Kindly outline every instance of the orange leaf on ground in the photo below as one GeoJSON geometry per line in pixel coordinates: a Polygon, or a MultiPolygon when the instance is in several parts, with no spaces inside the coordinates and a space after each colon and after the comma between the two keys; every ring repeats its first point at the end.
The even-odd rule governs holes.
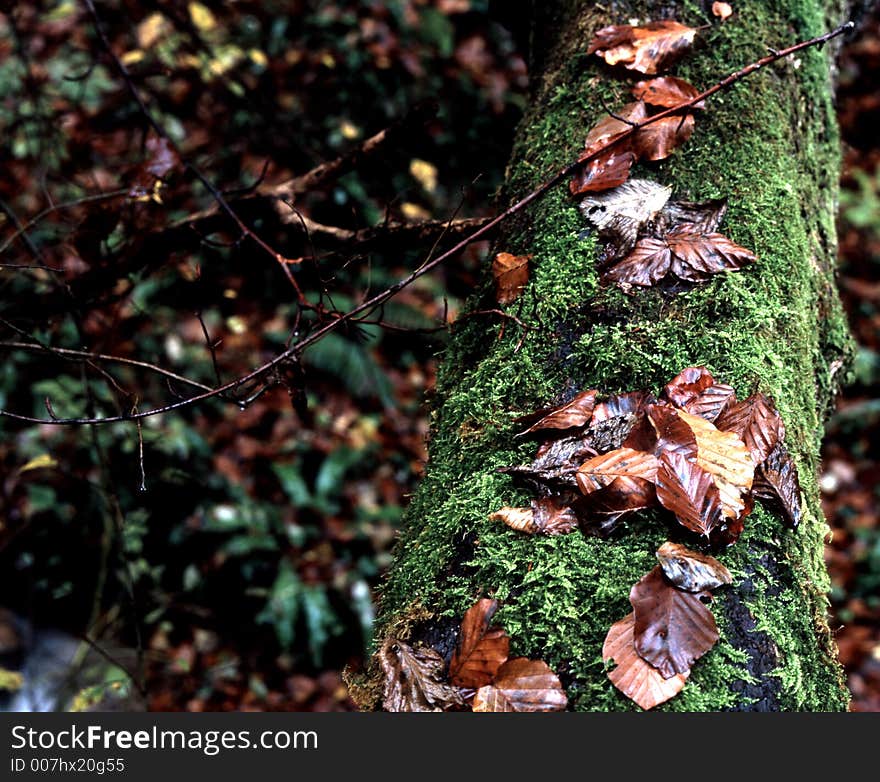
{"type": "MultiPolygon", "coordinates": [[[[602,147],[631,130],[633,126],[642,122],[647,117],[645,102],[637,101],[626,104],[611,116],[603,117],[588,133],[580,159],[584,159],[602,147]]],[[[622,141],[620,150],[625,151],[629,149],[629,145],[622,141]]]]}
{"type": "Polygon", "coordinates": [[[574,195],[590,192],[597,192],[610,189],[621,185],[628,179],[631,168],[637,158],[632,151],[617,151],[611,149],[585,164],[574,174],[569,184],[570,192],[574,195]]]}
{"type": "Polygon", "coordinates": [[[630,254],[604,274],[604,279],[613,281],[621,285],[636,285],[644,287],[649,287],[654,285],[666,276],[670,270],[672,257],[669,247],[664,240],[650,237],[646,237],[639,240],[630,254]]]}
{"type": "Polygon", "coordinates": [[[514,658],[504,663],[498,671],[492,684],[480,688],[475,695],[473,701],[473,712],[538,712],[563,711],[567,705],[567,697],[558,677],[543,661],[523,658],[514,658]]]}
{"type": "Polygon", "coordinates": [[[717,383],[705,367],[688,367],[668,383],[661,394],[661,398],[667,399],[679,408],[710,421],[714,421],[724,407],[734,396],[734,390],[729,386],[717,383]]]}
{"type": "Polygon", "coordinates": [[[704,367],[688,367],[683,370],[665,386],[661,394],[661,399],[667,399],[678,407],[683,408],[690,401],[706,389],[714,385],[715,381],[710,372],[704,367]]]}
{"type": "Polygon", "coordinates": [[[462,621],[459,642],[450,662],[449,673],[452,684],[461,687],[478,688],[490,683],[498,670],[507,659],[509,654],[510,639],[502,628],[489,625],[499,605],[495,599],[482,598],[466,612],[462,621]]]}
{"type": "Polygon", "coordinates": [[[719,637],[713,615],[696,594],[678,589],[670,584],[664,577],[662,569],[659,565],[633,586],[630,595],[635,617],[633,635],[635,649],[645,661],[655,666],[664,678],[688,673],[693,662],[711,649],[719,637]]]}
{"type": "Polygon", "coordinates": [[[609,26],[597,31],[588,48],[588,54],[597,54],[609,65],[621,64],[631,70],[635,70],[648,75],[652,75],[669,66],[689,49],[693,42],[696,30],[672,20],[650,22],[640,28],[627,25],[609,26]]]}
{"type": "Polygon", "coordinates": [[[693,552],[682,545],[670,542],[666,542],[657,550],[656,554],[665,575],[674,586],[689,592],[704,592],[732,582],[732,577],[728,569],[714,557],[693,552]]]}
{"type": "Polygon", "coordinates": [[[583,427],[589,422],[594,410],[597,390],[588,390],[578,394],[570,401],[562,405],[543,411],[541,418],[527,429],[519,434],[522,435],[543,429],[566,429],[583,427]]]}
{"type": "Polygon", "coordinates": [[[662,160],[670,156],[675,149],[687,141],[693,133],[695,123],[693,115],[689,113],[682,116],[675,116],[665,117],[643,127],[638,130],[633,139],[633,149],[640,158],[655,161],[662,160]]]}
{"type": "Polygon", "coordinates": [[[727,2],[712,2],[712,8],[711,6],[712,13],[722,21],[724,21],[732,15],[733,11],[732,7],[727,2]]]}
{"type": "Polygon", "coordinates": [[[535,524],[540,532],[549,535],[567,534],[575,530],[578,526],[578,520],[574,510],[570,507],[558,505],[554,499],[549,497],[543,497],[532,500],[531,507],[535,524]]]}
{"type": "Polygon", "coordinates": [[[532,256],[528,255],[517,256],[506,252],[496,254],[492,267],[493,278],[495,282],[496,296],[497,302],[503,306],[509,304],[518,298],[529,279],[529,272],[528,263],[532,256]]]}
{"type": "Polygon", "coordinates": [[[646,479],[653,482],[657,472],[657,460],[654,455],[629,448],[620,448],[594,457],[583,464],[578,470],[576,478],[581,491],[586,495],[609,486],[618,477],[623,476],[646,479]]]}
{"type": "MultiPolygon", "coordinates": [[[[635,98],[651,105],[666,108],[673,108],[696,98],[699,94],[699,90],[685,80],[671,76],[664,76],[652,79],[640,81],[634,85],[632,93],[635,98]]],[[[692,106],[697,109],[704,108],[704,102],[700,101],[692,106]]]]}
{"type": "Polygon", "coordinates": [[[642,708],[648,710],[670,699],[683,689],[689,673],[677,674],[667,679],[662,676],[659,670],[643,659],[635,649],[634,640],[635,615],[631,612],[623,619],[612,625],[606,637],[602,650],[603,661],[607,662],[613,659],[617,666],[606,674],[616,688],[642,708]]]}
{"type": "Polygon", "coordinates": [[[659,502],[676,516],[677,520],[684,526],[694,532],[708,536],[721,522],[723,517],[723,508],[720,493],[713,477],[686,456],[669,451],[660,454],[659,465],[656,476],[656,489],[659,502]]]}
{"type": "Polygon", "coordinates": [[[745,444],[735,433],[720,431],[716,426],[702,418],[683,411],[678,411],[678,416],[692,431],[697,441],[697,465],[713,475],[720,494],[725,516],[729,518],[738,518],[746,507],[742,497],[743,493],[748,493],[753,483],[755,466],[748,449],[745,444]]]}

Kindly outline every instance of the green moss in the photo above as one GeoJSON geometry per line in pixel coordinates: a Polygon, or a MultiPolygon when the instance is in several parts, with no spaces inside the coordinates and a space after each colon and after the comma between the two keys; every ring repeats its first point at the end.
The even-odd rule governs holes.
{"type": "MultiPolygon", "coordinates": [[[[806,518],[798,532],[782,531],[779,519],[757,507],[740,542],[720,556],[739,580],[716,604],[722,642],[695,665],[684,691],[661,708],[682,711],[749,708],[749,699],[735,683],[754,683],[745,652],[732,644],[731,609],[740,600],[779,651],[771,675],[779,679],[778,707],[795,710],[843,709],[846,697],[824,616],[828,581],[822,560],[823,524],[815,478],[822,421],[833,397],[836,370],[849,351],[848,333],[833,286],[834,210],[838,154],[825,53],[810,49],[793,62],[777,63],[711,100],[690,142],[666,162],[641,168],[639,174],[673,185],[675,199],[729,198],[729,210],[720,230],[756,253],[759,261],[740,273],[720,275],[706,285],[670,299],[648,289],[629,296],[598,284],[595,242],[564,187],[558,187],[510,224],[502,249],[534,254],[529,288],[510,308],[528,327],[524,344],[511,322],[500,339],[498,321],[473,317],[456,331],[438,378],[428,473],[409,510],[395,565],[382,590],[382,622],[390,629],[418,608],[438,617],[459,618],[479,594],[495,594],[504,604],[497,617],[513,638],[513,653],[542,658],[566,676],[573,709],[616,710],[636,708],[608,682],[600,652],[608,627],[629,612],[628,589],[655,564],[654,551],[671,532],[661,514],[644,514],[612,542],[576,534],[555,538],[525,537],[487,520],[487,514],[504,505],[525,504],[527,496],[496,468],[530,460],[534,445],[513,438],[515,416],[559,399],[568,389],[594,387],[609,392],[660,387],[685,366],[703,363],[742,397],[760,389],[774,398],[787,425],[787,443],[799,465],[806,503],[806,518]]],[[[589,127],[601,116],[601,98],[612,104],[624,101],[626,84],[583,56],[584,31],[598,27],[594,9],[578,16],[547,63],[548,73],[518,134],[508,180],[509,198],[526,193],[576,154],[589,127]]],[[[767,43],[782,45],[822,31],[824,20],[819,2],[747,3],[725,24],[712,26],[675,73],[702,87],[766,53],[767,43]]],[[[696,6],[689,6],[683,20],[701,25],[696,6]]]]}

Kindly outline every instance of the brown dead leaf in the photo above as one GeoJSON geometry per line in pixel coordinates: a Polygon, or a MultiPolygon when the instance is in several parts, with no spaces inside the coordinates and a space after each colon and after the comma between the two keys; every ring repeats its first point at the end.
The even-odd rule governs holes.
{"type": "Polygon", "coordinates": [[[541,416],[538,421],[522,432],[519,436],[545,429],[558,429],[562,430],[582,427],[589,423],[594,408],[597,392],[594,388],[579,393],[570,401],[562,405],[541,412],[541,416]]]}
{"type": "MultiPolygon", "coordinates": [[[[584,149],[579,159],[585,159],[598,150],[631,130],[633,126],[642,122],[647,115],[644,101],[637,101],[626,104],[614,114],[603,118],[590,130],[585,140],[584,149]]],[[[629,145],[622,145],[619,151],[628,151],[629,145]]]]}
{"type": "Polygon", "coordinates": [[[531,507],[533,518],[539,532],[549,535],[567,534],[575,530],[578,525],[578,519],[573,509],[563,505],[559,505],[552,497],[543,497],[532,500],[531,507]]]}
{"type": "Polygon", "coordinates": [[[626,448],[620,448],[594,457],[586,462],[578,469],[576,479],[583,494],[587,495],[609,486],[615,479],[621,476],[640,478],[651,481],[655,479],[657,471],[657,460],[653,454],[626,448]]]}
{"type": "Polygon", "coordinates": [[[646,237],[639,240],[630,254],[605,273],[604,279],[614,282],[621,286],[634,285],[645,287],[653,286],[667,275],[671,266],[671,252],[665,241],[651,237],[646,237]]]}
{"type": "Polygon", "coordinates": [[[802,517],[800,484],[796,466],[781,440],[758,469],[753,491],[755,496],[768,501],[771,507],[781,513],[790,529],[797,529],[802,517]]]}
{"type": "Polygon", "coordinates": [[[625,67],[648,75],[652,75],[672,64],[689,49],[693,42],[696,30],[672,20],[650,22],[642,27],[635,27],[627,25],[610,26],[597,31],[588,48],[588,54],[597,54],[609,65],[621,64],[625,67]]]}
{"type": "Polygon", "coordinates": [[[784,426],[780,415],[771,401],[763,393],[757,393],[738,403],[728,406],[714,424],[721,430],[736,433],[746,444],[756,465],[762,465],[784,435],[784,426]]]}
{"type": "Polygon", "coordinates": [[[504,663],[498,671],[492,684],[480,688],[475,695],[473,701],[473,712],[539,712],[562,711],[567,707],[567,697],[557,675],[542,660],[529,660],[525,658],[514,658],[504,663]]]}
{"type": "Polygon", "coordinates": [[[635,153],[628,151],[618,151],[611,149],[585,164],[574,174],[570,184],[570,192],[574,195],[590,192],[598,192],[616,187],[624,183],[629,176],[630,170],[636,159],[635,153]]]}
{"type": "MultiPolygon", "coordinates": [[[[696,98],[700,93],[694,86],[682,79],[671,76],[665,76],[647,80],[639,81],[634,85],[632,93],[635,98],[651,105],[666,108],[673,108],[696,98]]],[[[699,101],[691,108],[702,109],[705,105],[704,101],[699,101]]]]}
{"type": "Polygon", "coordinates": [[[689,229],[705,234],[715,233],[722,220],[727,208],[727,201],[723,197],[699,203],[674,201],[668,201],[662,209],[656,223],[657,235],[662,235],[677,227],[688,226],[689,229]]]}
{"type": "Polygon", "coordinates": [[[735,433],[720,431],[710,422],[698,416],[692,415],[684,411],[678,411],[679,418],[690,427],[696,439],[697,445],[697,453],[696,464],[713,475],[720,494],[725,516],[729,518],[738,518],[746,507],[741,495],[749,492],[753,484],[755,465],[745,444],[735,433]]]}
{"type": "Polygon", "coordinates": [[[633,149],[639,158],[654,161],[662,160],[670,156],[674,150],[686,142],[693,133],[695,122],[692,114],[688,113],[681,116],[675,116],[665,117],[643,127],[638,130],[633,139],[633,149]]]}
{"type": "Polygon", "coordinates": [[[496,299],[500,305],[505,306],[517,299],[528,282],[529,276],[529,270],[528,263],[532,255],[517,256],[506,252],[501,252],[496,255],[492,266],[492,270],[496,293],[496,299]]]}
{"type": "Polygon", "coordinates": [[[647,418],[654,428],[657,436],[657,442],[654,455],[658,457],[665,452],[673,452],[681,454],[692,460],[696,457],[697,449],[697,441],[692,429],[679,415],[680,410],[666,403],[657,403],[647,408],[646,413],[647,418]]]}
{"type": "Polygon", "coordinates": [[[688,367],[680,373],[666,386],[660,396],[685,411],[713,422],[725,406],[734,396],[734,390],[729,386],[717,383],[705,367],[688,367]]]}
{"type": "Polygon", "coordinates": [[[656,506],[657,498],[654,483],[644,479],[620,475],[605,488],[594,492],[582,498],[575,503],[575,509],[579,514],[581,526],[585,532],[604,535],[610,532],[619,520],[635,511],[656,506]]]}
{"type": "Polygon", "coordinates": [[[441,711],[455,705],[462,705],[464,702],[458,690],[445,682],[445,661],[439,653],[430,647],[415,648],[389,637],[384,643],[379,656],[384,675],[383,710],[390,712],[428,712],[441,711]]]}
{"type": "Polygon", "coordinates": [[[707,388],[684,405],[684,410],[689,413],[700,417],[714,423],[718,417],[728,404],[736,401],[735,391],[731,386],[724,384],[716,384],[707,388]]]}
{"type": "Polygon", "coordinates": [[[478,688],[490,683],[498,670],[507,659],[509,654],[510,639],[502,628],[489,625],[498,607],[498,602],[492,599],[482,598],[466,612],[462,621],[459,641],[450,662],[449,671],[451,683],[456,686],[468,688],[478,688]]]}
{"type": "Polygon", "coordinates": [[[656,478],[656,489],[658,500],[665,508],[673,513],[682,525],[694,532],[708,536],[722,521],[723,509],[720,493],[713,477],[685,455],[669,451],[661,453],[656,478]]]}
{"type": "Polygon", "coordinates": [[[603,661],[615,660],[616,667],[608,672],[608,676],[614,686],[643,709],[648,710],[670,699],[683,689],[690,672],[677,674],[665,680],[659,670],[643,659],[635,649],[634,638],[635,615],[631,612],[623,619],[612,625],[606,637],[602,650],[603,661]]]}
{"type": "Polygon", "coordinates": [[[499,521],[517,531],[529,534],[535,534],[539,529],[535,522],[532,507],[515,507],[505,506],[496,511],[489,514],[489,520],[494,521],[499,521]]]}
{"type": "Polygon", "coordinates": [[[701,282],[720,272],[737,270],[747,263],[755,260],[754,254],[734,243],[719,233],[704,233],[685,224],[669,230],[662,238],[646,237],[639,240],[631,254],[606,272],[605,278],[622,286],[635,285],[646,287],[654,285],[670,273],[682,280],[693,282],[701,282]]]}
{"type": "Polygon", "coordinates": [[[630,595],[635,617],[633,635],[635,649],[644,660],[656,667],[664,678],[668,679],[678,674],[687,674],[693,662],[711,649],[719,637],[713,615],[697,595],[675,588],[664,577],[662,568],[658,565],[633,586],[630,595]]]}
{"type": "Polygon", "coordinates": [[[666,233],[665,240],[672,254],[671,272],[681,279],[695,282],[704,281],[714,274],[725,271],[737,270],[747,263],[756,260],[756,256],[750,251],[734,243],[719,233],[703,233],[683,225],[666,233]]]}
{"type": "Polygon", "coordinates": [[[666,578],[675,586],[686,591],[697,593],[711,590],[723,585],[732,583],[732,577],[728,569],[714,557],[694,552],[679,544],[666,542],[657,550],[656,554],[666,578]]]}
{"type": "Polygon", "coordinates": [[[716,2],[718,1],[712,3],[712,8],[711,6],[712,13],[722,21],[724,21],[732,15],[733,11],[732,7],[727,2],[716,2]]]}
{"type": "Polygon", "coordinates": [[[715,384],[714,378],[706,368],[701,367],[687,367],[666,385],[660,395],[661,399],[666,399],[678,407],[683,408],[693,399],[705,390],[715,384]]]}

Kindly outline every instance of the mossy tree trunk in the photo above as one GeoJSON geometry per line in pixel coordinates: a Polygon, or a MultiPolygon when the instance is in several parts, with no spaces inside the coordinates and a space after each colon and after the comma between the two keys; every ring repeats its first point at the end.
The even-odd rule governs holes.
{"type": "MultiPolygon", "coordinates": [[[[486,518],[503,505],[528,505],[529,496],[496,468],[530,461],[535,445],[515,438],[515,417],[590,387],[607,392],[660,388],[686,365],[706,365],[719,381],[733,384],[740,398],[759,390],[773,397],[786,423],[786,442],[799,465],[806,517],[798,531],[786,530],[779,518],[758,503],[739,542],[719,555],[734,575],[734,585],[717,593],[714,608],[721,641],[695,665],[683,692],[659,708],[673,710],[845,710],[848,699],[826,619],[828,580],[823,561],[824,522],[816,483],[822,426],[849,350],[849,338],[834,286],[835,214],[839,160],[828,50],[811,49],[766,69],[713,98],[689,142],[665,162],[637,168],[635,174],[673,186],[673,197],[682,200],[730,199],[721,231],[758,255],[758,263],[673,298],[648,289],[629,296],[599,283],[596,268],[597,244],[564,186],[555,189],[507,227],[497,249],[534,255],[531,281],[522,298],[509,308],[530,326],[521,349],[516,325],[477,315],[461,322],[446,352],[433,401],[430,459],[425,478],[409,509],[394,565],[381,593],[380,636],[431,644],[448,656],[460,618],[478,596],[493,595],[502,603],[496,619],[512,637],[512,653],[546,660],[562,676],[572,710],[608,711],[637,708],[610,684],[600,653],[607,629],[630,611],[629,588],[656,563],[653,552],[674,533],[662,513],[642,513],[610,540],[576,533],[557,537],[525,536],[486,518]]],[[[557,0],[536,4],[533,103],[518,132],[503,200],[511,203],[577,155],[588,129],[608,107],[625,103],[632,80],[616,78],[584,52],[590,36],[600,25],[671,16],[694,26],[712,23],[674,73],[703,88],[776,48],[820,34],[839,22],[819,0],[762,0],[735,5],[736,14],[721,25],[704,11],[708,3],[650,7],[557,0]]],[[[382,686],[376,670],[353,689],[363,708],[378,708],[382,686]]],[[[492,296],[488,271],[484,291],[471,304],[483,308],[492,296]]]]}

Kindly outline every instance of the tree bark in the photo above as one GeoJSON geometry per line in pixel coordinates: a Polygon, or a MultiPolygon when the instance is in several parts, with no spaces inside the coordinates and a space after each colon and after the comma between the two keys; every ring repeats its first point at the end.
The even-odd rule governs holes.
{"type": "MultiPolygon", "coordinates": [[[[826,528],[817,489],[818,454],[823,424],[850,352],[849,336],[834,285],[835,227],[839,158],[829,51],[812,49],[767,68],[711,99],[690,141],[665,162],[638,166],[634,174],[672,186],[675,200],[729,199],[729,209],[720,231],[757,254],[758,261],[740,272],[719,275],[701,287],[672,296],[647,288],[628,295],[598,282],[598,242],[564,185],[555,189],[508,225],[495,250],[533,254],[531,280],[521,299],[506,308],[528,326],[523,343],[516,323],[478,314],[457,326],[443,360],[433,404],[430,459],[381,594],[378,636],[431,645],[449,659],[463,613],[479,596],[492,595],[502,603],[495,620],[512,636],[512,654],[544,659],[561,676],[572,710],[610,711],[636,709],[607,679],[600,651],[609,626],[630,612],[629,588],[656,564],[653,552],[668,538],[684,540],[660,513],[641,513],[609,540],[577,533],[555,537],[523,535],[486,518],[503,505],[527,505],[530,496],[497,468],[530,462],[536,444],[515,438],[517,416],[593,387],[609,393],[643,389],[655,392],[686,366],[706,365],[718,381],[733,384],[740,399],[758,390],[774,398],[786,425],[786,444],[797,462],[803,491],[804,521],[796,531],[785,529],[780,518],[758,502],[739,541],[718,555],[735,576],[732,586],[717,591],[713,609],[722,639],[694,665],[684,691],[658,708],[679,711],[756,710],[834,711],[846,709],[848,698],[826,616],[829,583],[822,556],[826,528]]],[[[621,78],[584,51],[597,28],[638,18],[673,17],[692,26],[709,25],[673,73],[704,89],[767,52],[819,34],[840,23],[819,0],[764,0],[739,4],[727,22],[666,2],[651,8],[559,1],[534,4],[533,100],[516,138],[501,204],[524,195],[578,154],[588,129],[604,115],[603,105],[621,106],[638,74],[621,78]]],[[[352,687],[362,708],[381,707],[381,676],[376,665],[352,687]]],[[[484,286],[471,303],[472,310],[495,308],[488,269],[484,286]]]]}

